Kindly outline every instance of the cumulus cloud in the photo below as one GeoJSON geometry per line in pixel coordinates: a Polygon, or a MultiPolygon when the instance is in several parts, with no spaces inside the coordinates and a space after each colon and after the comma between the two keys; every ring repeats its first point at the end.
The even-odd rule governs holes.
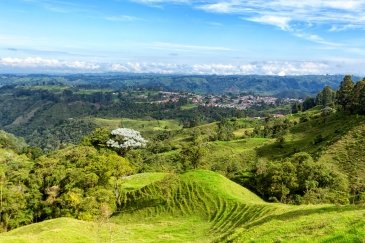
{"type": "Polygon", "coordinates": [[[245,75],[252,74],[275,75],[295,75],[318,74],[325,74],[329,72],[330,67],[327,63],[315,62],[261,62],[257,63],[248,63],[239,65],[227,64],[204,64],[184,65],[174,64],[152,63],[136,63],[116,64],[112,64],[109,70],[115,72],[148,73],[173,74],[191,74],[208,75],[212,74],[223,75],[245,75]]]}
{"type": "Polygon", "coordinates": [[[0,58],[0,71],[4,72],[35,72],[39,73],[46,72],[68,72],[72,73],[93,72],[109,72],[132,73],[145,73],[168,74],[190,74],[209,75],[213,74],[222,75],[247,75],[251,74],[268,75],[302,75],[315,74],[342,73],[338,66],[341,65],[342,72],[346,72],[347,68],[362,64],[365,62],[357,63],[350,62],[348,66],[346,62],[337,60],[316,62],[317,61],[277,61],[255,62],[235,64],[219,63],[191,64],[181,64],[154,62],[135,62],[113,63],[95,63],[76,60],[65,60],[37,57],[27,57],[25,58],[11,57],[0,58]]]}
{"type": "Polygon", "coordinates": [[[50,70],[50,69],[55,70],[59,70],[82,71],[97,71],[102,67],[98,64],[85,62],[76,60],[75,61],[52,59],[45,58],[39,57],[28,57],[24,58],[10,57],[6,57],[4,58],[0,58],[0,67],[20,69],[25,68],[29,69],[50,70]]]}

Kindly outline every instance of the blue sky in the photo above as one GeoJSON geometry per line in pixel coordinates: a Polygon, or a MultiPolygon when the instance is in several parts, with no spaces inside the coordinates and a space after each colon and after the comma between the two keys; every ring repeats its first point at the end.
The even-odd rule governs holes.
{"type": "Polygon", "coordinates": [[[225,1],[215,0],[53,0],[0,0],[0,72],[135,72],[211,74],[259,74],[282,75],[317,74],[343,74],[347,73],[365,75],[365,0],[340,1],[336,0],[232,0],[225,1]]]}

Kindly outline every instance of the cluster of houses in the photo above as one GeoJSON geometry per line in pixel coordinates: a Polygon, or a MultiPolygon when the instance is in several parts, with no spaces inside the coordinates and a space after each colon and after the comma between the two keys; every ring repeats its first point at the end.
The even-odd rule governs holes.
{"type": "Polygon", "coordinates": [[[192,93],[166,92],[162,91],[159,92],[160,100],[152,102],[155,103],[164,103],[173,102],[175,103],[180,101],[180,99],[184,99],[193,104],[211,107],[232,108],[240,110],[245,110],[253,106],[272,105],[278,104],[280,102],[281,104],[290,103],[303,102],[299,99],[279,99],[275,97],[271,96],[242,95],[205,95],[207,96],[192,93]]]}

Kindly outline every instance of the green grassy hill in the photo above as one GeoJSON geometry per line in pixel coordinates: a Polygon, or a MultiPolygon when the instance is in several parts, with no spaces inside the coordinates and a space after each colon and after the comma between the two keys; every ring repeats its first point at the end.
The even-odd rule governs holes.
{"type": "Polygon", "coordinates": [[[355,200],[365,202],[365,124],[361,124],[353,128],[349,132],[334,143],[323,153],[321,155],[318,161],[320,163],[329,163],[337,167],[338,170],[346,173],[349,179],[351,191],[352,200],[355,200]]]}
{"type": "Polygon", "coordinates": [[[294,206],[266,203],[253,193],[217,173],[201,170],[197,170],[178,175],[163,173],[150,173],[134,175],[126,178],[122,187],[124,193],[120,197],[120,212],[107,221],[86,222],[65,218],[56,219],[26,226],[0,235],[0,242],[170,242],[224,242],[228,241],[239,242],[291,242],[295,241],[306,242],[361,242],[365,237],[365,207],[325,205],[315,206],[294,206]]]}
{"type": "Polygon", "coordinates": [[[134,129],[143,132],[161,131],[166,130],[176,130],[181,129],[181,127],[178,122],[179,121],[173,120],[145,120],[131,119],[125,118],[119,119],[93,118],[92,121],[93,122],[99,127],[104,127],[112,129],[115,129],[121,127],[125,127],[134,129]]]}
{"type": "MultiPolygon", "coordinates": [[[[274,140],[271,144],[264,145],[257,150],[260,157],[265,157],[271,159],[278,159],[285,158],[300,151],[307,152],[315,156],[318,156],[331,145],[357,126],[365,122],[365,118],[362,116],[348,115],[340,113],[327,116],[321,116],[319,112],[312,114],[314,116],[307,121],[298,124],[290,128],[288,132],[284,134],[285,141],[283,146],[277,146],[274,140]]],[[[302,114],[302,116],[310,115],[312,113],[310,112],[302,114]]]]}

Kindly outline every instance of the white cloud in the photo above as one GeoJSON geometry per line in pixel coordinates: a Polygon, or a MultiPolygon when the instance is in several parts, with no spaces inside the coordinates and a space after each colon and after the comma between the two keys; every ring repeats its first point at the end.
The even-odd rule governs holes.
{"type": "Polygon", "coordinates": [[[231,0],[227,1],[217,0],[212,1],[196,1],[195,7],[210,12],[232,14],[238,14],[245,20],[275,25],[282,29],[286,30],[290,29],[288,23],[293,22],[319,24],[336,24],[340,28],[344,26],[360,26],[365,24],[365,19],[363,14],[365,10],[365,0],[350,0],[346,1],[340,0],[293,0],[289,1],[285,0],[231,0]]]}
{"type": "Polygon", "coordinates": [[[7,72],[40,73],[55,72],[60,73],[64,72],[71,73],[96,72],[148,73],[165,74],[190,74],[209,75],[213,74],[222,75],[247,75],[251,74],[266,75],[299,75],[322,74],[335,74],[352,73],[360,75],[365,75],[358,72],[365,64],[362,58],[355,61],[352,59],[337,59],[333,57],[329,57],[324,61],[277,61],[255,62],[234,64],[226,63],[211,63],[189,64],[182,64],[155,62],[123,62],[107,63],[89,62],[77,60],[69,60],[35,57],[27,57],[23,58],[13,57],[4,57],[0,59],[0,72],[7,72]]]}
{"type": "Polygon", "coordinates": [[[328,30],[331,32],[340,32],[349,30],[360,29],[365,29],[365,26],[363,25],[356,25],[352,24],[348,24],[346,25],[332,25],[330,29],[328,30]]]}
{"type": "Polygon", "coordinates": [[[240,10],[235,8],[233,4],[229,2],[216,2],[218,3],[207,4],[203,4],[205,5],[198,6],[198,8],[209,12],[224,13],[233,13],[240,12],[240,10]]]}
{"type": "Polygon", "coordinates": [[[69,61],[54,59],[50,59],[39,57],[30,57],[22,58],[8,57],[0,58],[0,67],[20,69],[38,69],[43,71],[51,69],[58,70],[58,69],[64,71],[64,70],[85,71],[98,71],[101,67],[99,64],[89,63],[81,61],[69,61]]]}
{"type": "Polygon", "coordinates": [[[254,22],[256,22],[263,23],[272,25],[277,26],[281,29],[284,30],[289,30],[291,29],[289,24],[291,20],[289,17],[279,16],[271,16],[267,15],[265,16],[260,16],[247,19],[254,22]]]}
{"type": "Polygon", "coordinates": [[[272,75],[277,75],[281,76],[288,75],[297,75],[320,74],[324,74],[328,72],[330,72],[330,67],[328,64],[320,62],[267,62],[261,65],[261,71],[263,74],[272,75]]]}
{"type": "Polygon", "coordinates": [[[276,26],[284,31],[288,31],[297,37],[323,45],[333,46],[334,43],[323,38],[317,35],[310,34],[311,31],[315,31],[316,25],[327,25],[330,32],[345,31],[351,29],[358,29],[365,30],[365,0],[271,0],[135,0],[135,2],[146,4],[186,4],[190,5],[194,8],[213,13],[238,15],[242,19],[248,21],[276,26]]]}
{"type": "Polygon", "coordinates": [[[137,63],[112,64],[109,71],[117,72],[146,73],[175,74],[190,74],[209,75],[213,74],[222,75],[246,75],[251,74],[274,75],[296,75],[319,74],[327,74],[330,70],[330,66],[324,63],[318,62],[271,62],[249,63],[239,65],[227,64],[205,64],[183,65],[174,64],[154,63],[137,63]]]}

